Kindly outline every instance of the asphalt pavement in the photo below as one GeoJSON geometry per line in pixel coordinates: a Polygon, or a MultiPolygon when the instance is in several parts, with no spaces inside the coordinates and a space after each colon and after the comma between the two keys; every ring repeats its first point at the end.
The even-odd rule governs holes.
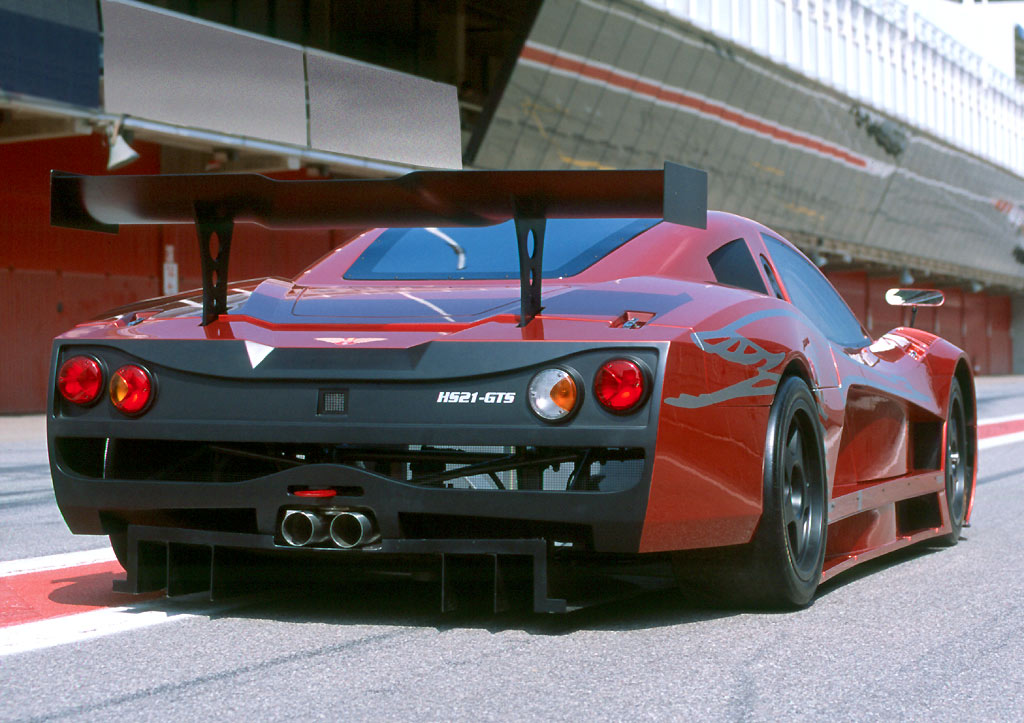
{"type": "Polygon", "coordinates": [[[45,423],[43,415],[0,416],[0,562],[4,561],[98,547],[101,538],[72,535],[68,532],[54,499],[47,458],[45,423]]]}
{"type": "MultiPolygon", "coordinates": [[[[688,718],[698,720],[1024,720],[1024,524],[1024,442],[988,447],[981,455],[978,495],[972,523],[955,548],[919,546],[864,565],[823,585],[812,606],[795,613],[703,609],[677,591],[658,592],[561,616],[438,612],[430,586],[407,582],[272,589],[213,608],[203,597],[153,601],[124,614],[140,617],[155,610],[164,615],[160,623],[0,657],[0,720],[279,720],[599,720],[688,718]]],[[[0,419],[0,562],[100,547],[103,538],[73,537],[63,526],[48,487],[44,442],[39,438],[40,418],[0,419]]],[[[980,379],[977,392],[982,419],[1024,414],[1024,377],[980,379]]]]}

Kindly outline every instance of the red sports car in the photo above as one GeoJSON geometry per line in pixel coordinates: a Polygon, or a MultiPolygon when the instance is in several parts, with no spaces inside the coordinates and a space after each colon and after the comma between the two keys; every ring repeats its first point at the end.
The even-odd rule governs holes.
{"type": "MultiPolygon", "coordinates": [[[[669,560],[683,586],[742,604],[806,606],[822,581],[866,559],[929,538],[955,545],[972,509],[976,464],[976,417],[972,371],[963,351],[925,331],[901,327],[873,340],[819,270],[781,235],[751,220],[706,209],[706,175],[669,163],[664,171],[418,172],[393,180],[276,181],[251,175],[85,177],[53,173],[52,223],[106,232],[126,223],[195,223],[203,259],[204,290],[140,303],[71,329],[54,342],[48,424],[51,469],[58,503],[73,533],[108,535],[128,574],[125,590],[188,592],[237,577],[241,556],[264,551],[294,567],[301,561],[407,570],[434,568],[447,602],[464,574],[493,576],[496,600],[516,576],[531,579],[534,610],[561,611],[567,604],[548,587],[559,569],[669,560]],[[276,228],[369,227],[290,281],[272,278],[233,285],[227,282],[232,225],[245,221],[276,228]]],[[[939,303],[942,294],[896,292],[896,303],[939,303]]]]}

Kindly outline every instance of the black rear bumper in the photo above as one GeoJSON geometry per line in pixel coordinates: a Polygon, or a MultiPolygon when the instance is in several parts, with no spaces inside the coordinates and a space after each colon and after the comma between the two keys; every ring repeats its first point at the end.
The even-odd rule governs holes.
{"type": "Polygon", "coordinates": [[[665,355],[665,343],[607,344],[576,342],[432,342],[408,349],[278,349],[254,366],[242,340],[167,341],[141,340],[80,342],[61,339],[54,346],[53,369],[72,354],[91,354],[109,372],[126,363],[141,363],[155,378],[156,398],[149,411],[135,419],[120,414],[104,400],[82,409],[51,395],[48,423],[51,468],[57,501],[73,533],[116,534],[132,525],[259,536],[280,542],[279,527],[285,509],[345,508],[371,513],[385,542],[415,539],[543,539],[570,542],[580,550],[615,553],[637,552],[649,493],[665,355]],[[348,464],[313,463],[229,482],[198,474],[183,478],[125,474],[106,459],[107,446],[121,440],[196,443],[200,440],[287,445],[503,445],[637,450],[644,461],[635,484],[615,491],[458,489],[419,486],[348,464]],[[651,371],[650,400],[634,414],[619,417],[602,409],[590,395],[591,381],[602,362],[621,354],[640,361],[651,371]],[[524,394],[534,372],[551,365],[572,369],[582,381],[583,400],[578,413],[565,424],[547,424],[531,415],[524,394]],[[343,414],[324,414],[323,391],[340,389],[346,394],[343,414]],[[329,499],[302,498],[294,493],[303,488],[332,488],[337,494],[329,499]],[[514,403],[482,404],[487,394],[514,394],[514,403]],[[451,403],[455,392],[471,397],[481,403],[451,403]]]}
{"type": "Polygon", "coordinates": [[[285,510],[342,508],[370,513],[385,540],[431,537],[477,538],[538,536],[572,543],[582,549],[605,552],[637,552],[648,490],[646,483],[615,493],[444,489],[417,487],[345,465],[310,465],[242,482],[179,482],[135,480],[87,479],[65,473],[58,464],[52,468],[54,487],[59,506],[73,533],[111,534],[118,525],[142,524],[256,534],[279,540],[279,526],[285,510]],[[294,492],[308,488],[336,490],[335,496],[324,499],[300,497],[294,492]]]}

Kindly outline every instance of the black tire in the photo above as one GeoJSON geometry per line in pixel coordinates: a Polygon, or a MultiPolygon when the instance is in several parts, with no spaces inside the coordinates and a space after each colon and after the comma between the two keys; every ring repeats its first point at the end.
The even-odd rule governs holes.
{"type": "Polygon", "coordinates": [[[939,538],[940,545],[953,546],[958,543],[967,514],[974,484],[973,451],[970,447],[968,427],[962,392],[958,381],[954,379],[951,384],[945,435],[944,473],[945,477],[946,509],[951,528],[949,533],[939,538]]]}
{"type": "Polygon", "coordinates": [[[737,547],[681,552],[672,557],[677,577],[685,592],[723,604],[790,609],[804,607],[812,600],[820,581],[826,546],[827,522],[827,487],[822,435],[816,403],[806,383],[798,377],[788,377],[780,385],[771,409],[765,445],[762,516],[751,543],[737,547]]]}

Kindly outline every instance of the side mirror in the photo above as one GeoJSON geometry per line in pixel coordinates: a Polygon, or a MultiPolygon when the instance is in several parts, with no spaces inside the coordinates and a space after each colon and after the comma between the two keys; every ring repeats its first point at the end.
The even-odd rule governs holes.
{"type": "Polygon", "coordinates": [[[939,290],[923,289],[902,289],[894,288],[887,291],[885,297],[886,301],[889,305],[900,306],[941,306],[944,302],[944,296],[943,292],[939,290]]]}
{"type": "Polygon", "coordinates": [[[944,304],[944,295],[942,291],[930,289],[905,289],[893,288],[886,291],[885,300],[889,305],[898,306],[910,306],[912,310],[910,325],[913,328],[916,318],[918,306],[926,306],[937,307],[944,304]]]}

